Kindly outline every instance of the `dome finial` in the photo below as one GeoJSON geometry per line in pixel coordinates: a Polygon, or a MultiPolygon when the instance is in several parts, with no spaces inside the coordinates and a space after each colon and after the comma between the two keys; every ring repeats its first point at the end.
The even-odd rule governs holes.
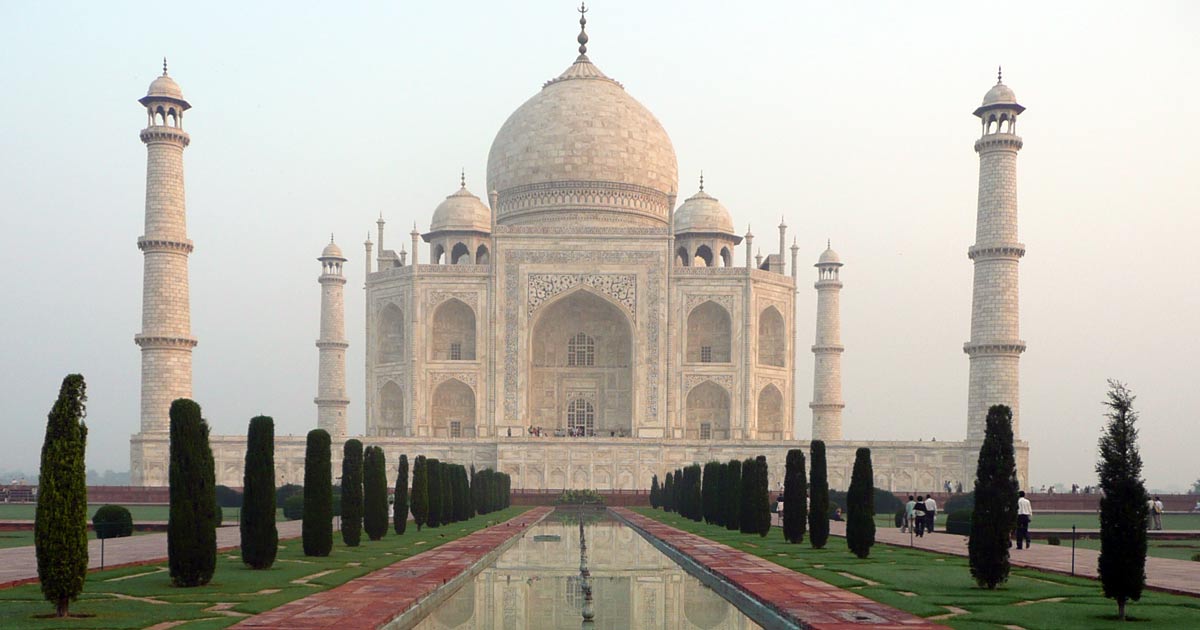
{"type": "Polygon", "coordinates": [[[831,239],[828,239],[827,237],[827,249],[831,249],[831,239]]]}
{"type": "Polygon", "coordinates": [[[164,55],[163,62],[163,76],[167,76],[168,74],[168,70],[167,59],[164,55]]]}
{"type": "Polygon", "coordinates": [[[700,191],[704,191],[704,179],[703,170],[700,171],[699,182],[699,189],[700,191]]]}
{"type": "Polygon", "coordinates": [[[580,21],[581,31],[577,38],[577,40],[580,45],[578,50],[581,55],[585,55],[587,51],[586,45],[588,41],[588,37],[585,30],[586,28],[586,19],[585,15],[587,11],[585,3],[581,1],[581,5],[578,11],[581,16],[580,21]]]}
{"type": "Polygon", "coordinates": [[[465,189],[465,167],[463,167],[462,169],[461,167],[460,180],[460,186],[465,189]]]}
{"type": "Polygon", "coordinates": [[[997,84],[1001,84],[1002,82],[1002,66],[998,66],[997,79],[997,84]]]}
{"type": "Polygon", "coordinates": [[[333,244],[334,242],[334,234],[335,233],[331,232],[330,239],[330,243],[333,244]]]}

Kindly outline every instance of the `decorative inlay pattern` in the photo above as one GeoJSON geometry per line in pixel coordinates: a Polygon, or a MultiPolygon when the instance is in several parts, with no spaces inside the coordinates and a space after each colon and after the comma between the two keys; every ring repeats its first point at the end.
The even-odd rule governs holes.
{"type": "Polygon", "coordinates": [[[425,298],[425,309],[426,313],[432,312],[432,309],[449,299],[458,299],[471,307],[474,311],[478,312],[478,293],[470,291],[453,291],[433,290],[427,292],[425,298]]]}
{"type": "Polygon", "coordinates": [[[434,390],[437,386],[446,381],[451,380],[458,380],[469,386],[473,390],[477,390],[477,375],[472,372],[434,372],[429,374],[429,385],[430,391],[434,390]]]}
{"type": "Polygon", "coordinates": [[[708,374],[700,373],[698,374],[688,374],[684,376],[684,392],[685,396],[694,387],[706,381],[712,381],[717,384],[722,386],[732,394],[734,383],[734,376],[726,374],[708,374]]]}
{"type": "Polygon", "coordinates": [[[658,190],[630,183],[603,181],[554,181],[517,186],[499,192],[498,216],[502,217],[530,208],[569,207],[599,207],[621,208],[641,211],[660,220],[669,212],[668,195],[658,190]]]}
{"type": "Polygon", "coordinates": [[[756,395],[762,391],[767,385],[774,385],[782,394],[786,394],[788,390],[786,386],[786,381],[783,379],[758,375],[755,380],[756,382],[756,395]]]}
{"type": "Polygon", "coordinates": [[[504,359],[504,416],[507,423],[512,424],[518,421],[519,378],[518,374],[519,358],[518,344],[522,342],[520,314],[520,268],[522,264],[556,264],[561,265],[584,262],[598,264],[646,264],[647,285],[644,297],[646,311],[645,338],[648,349],[645,374],[646,414],[650,419],[658,416],[660,372],[660,336],[659,315],[662,299],[662,282],[657,272],[666,267],[664,253],[656,250],[641,251],[599,252],[551,250],[518,250],[506,254],[504,268],[504,316],[505,336],[504,359]]]}
{"type": "MultiPolygon", "coordinates": [[[[572,225],[551,226],[533,225],[513,225],[497,224],[494,234],[520,234],[551,235],[564,234],[577,235],[580,231],[578,226],[572,225]]],[[[590,235],[621,235],[644,236],[667,236],[670,230],[666,227],[644,227],[624,226],[620,227],[590,226],[585,231],[590,235]]],[[[561,212],[555,212],[555,218],[563,217],[561,212]]],[[[628,215],[621,215],[626,222],[628,215]]]]}
{"type": "Polygon", "coordinates": [[[722,306],[732,317],[734,301],[734,296],[727,295],[688,294],[686,300],[685,312],[689,313],[697,306],[707,301],[712,301],[722,306]]]}
{"type": "Polygon", "coordinates": [[[632,274],[530,274],[528,278],[527,301],[527,314],[531,315],[543,304],[556,295],[580,285],[588,286],[612,298],[622,306],[636,322],[636,276],[632,274]]]}

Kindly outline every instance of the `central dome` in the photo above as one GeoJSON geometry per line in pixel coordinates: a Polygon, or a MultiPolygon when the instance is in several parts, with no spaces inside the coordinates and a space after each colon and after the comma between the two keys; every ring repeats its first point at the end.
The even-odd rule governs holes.
{"type": "Polygon", "coordinates": [[[542,90],[519,107],[501,127],[489,151],[487,177],[489,190],[498,192],[497,223],[511,225],[530,223],[582,226],[664,226],[668,221],[670,198],[677,186],[677,166],[673,146],[665,130],[653,114],[581,54],[565,72],[545,84],[542,90]]]}

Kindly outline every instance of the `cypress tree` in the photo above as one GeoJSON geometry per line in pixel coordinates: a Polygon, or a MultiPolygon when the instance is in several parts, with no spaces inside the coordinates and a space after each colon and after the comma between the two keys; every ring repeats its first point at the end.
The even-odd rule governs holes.
{"type": "Polygon", "coordinates": [[[769,475],[768,464],[765,456],[760,455],[755,460],[756,475],[755,480],[755,501],[754,505],[756,530],[762,538],[768,535],[771,526],[769,475]]]}
{"type": "Polygon", "coordinates": [[[811,488],[811,496],[808,516],[809,520],[810,543],[814,549],[822,549],[827,543],[829,532],[829,490],[827,476],[825,443],[820,440],[815,440],[810,443],[811,467],[810,478],[811,488]]]}
{"type": "Polygon", "coordinates": [[[454,507],[455,503],[452,465],[448,463],[439,464],[439,479],[442,490],[441,515],[439,519],[439,524],[448,524],[454,522],[454,507]]]}
{"type": "Polygon", "coordinates": [[[407,456],[403,454],[399,458],[397,479],[393,497],[393,526],[396,534],[401,535],[405,533],[409,511],[409,505],[408,492],[409,488],[408,473],[408,463],[407,456]]]}
{"type": "Polygon", "coordinates": [[[247,436],[247,445],[244,466],[242,509],[239,523],[242,561],[252,569],[266,569],[272,566],[276,558],[278,546],[278,533],[276,523],[276,501],[274,451],[274,433],[273,418],[265,416],[258,416],[250,420],[247,436]]]}
{"type": "Polygon", "coordinates": [[[702,486],[701,493],[703,508],[703,517],[705,522],[711,524],[715,524],[718,519],[717,514],[719,510],[719,500],[717,474],[716,469],[720,464],[710,461],[704,465],[703,469],[702,486]]]}
{"type": "Polygon", "coordinates": [[[304,492],[302,535],[304,555],[316,557],[327,557],[331,551],[333,542],[332,525],[332,494],[331,439],[329,433],[322,429],[314,429],[307,434],[303,494],[304,492]]]}
{"type": "Polygon", "coordinates": [[[847,544],[850,551],[860,558],[868,557],[875,538],[873,476],[870,448],[858,448],[852,472],[851,482],[847,495],[847,511],[846,532],[847,544]]]}
{"type": "Polygon", "coordinates": [[[34,534],[39,583],[45,599],[55,604],[57,617],[68,616],[70,603],[82,592],[88,566],[87,519],[87,496],[85,458],[87,428],[83,420],[86,408],[86,385],[81,374],[70,374],[62,381],[57,399],[49,413],[41,456],[34,534]]]}
{"type": "Polygon", "coordinates": [[[652,477],[652,484],[650,489],[649,498],[652,508],[656,509],[660,507],[659,494],[660,489],[659,486],[657,474],[653,474],[652,477]]]}
{"type": "Polygon", "coordinates": [[[1014,451],[1011,409],[1003,404],[990,407],[986,420],[985,437],[979,453],[974,491],[974,503],[969,542],[969,562],[971,574],[979,586],[991,589],[1006,581],[1010,571],[1009,552],[1009,538],[1015,526],[1018,486],[1014,451]]]}
{"type": "Polygon", "coordinates": [[[170,467],[169,474],[170,496],[170,510],[168,526],[168,558],[172,582],[177,586],[188,587],[205,585],[211,580],[216,564],[216,506],[214,461],[208,439],[209,429],[207,422],[202,418],[200,405],[189,399],[177,399],[170,406],[170,467]]]}
{"type": "Polygon", "coordinates": [[[1148,496],[1142,476],[1142,461],[1137,443],[1138,432],[1135,426],[1139,414],[1132,407],[1136,396],[1122,383],[1110,379],[1106,402],[1108,422],[1099,443],[1100,456],[1096,467],[1101,491],[1100,517],[1101,525],[1101,547],[1098,569],[1105,596],[1118,602],[1118,618],[1125,621],[1127,601],[1139,601],[1145,585],[1145,568],[1147,549],[1148,496]]]}
{"type": "Polygon", "coordinates": [[[429,513],[428,486],[428,460],[422,455],[418,455],[415,460],[413,469],[411,501],[411,510],[418,533],[428,521],[429,513]]]}
{"type": "Polygon", "coordinates": [[[726,482],[728,486],[727,495],[723,502],[726,514],[725,519],[725,527],[729,530],[740,530],[741,522],[741,497],[742,475],[742,462],[734,459],[726,464],[726,482]]]}
{"type": "Polygon", "coordinates": [[[662,509],[663,509],[669,512],[674,512],[674,473],[667,473],[667,480],[662,483],[662,509]]]}
{"type": "Polygon", "coordinates": [[[783,529],[784,538],[790,543],[802,543],[805,532],[807,517],[807,479],[805,469],[805,458],[803,452],[799,449],[790,449],[787,454],[785,471],[783,529]]]}
{"type": "Polygon", "coordinates": [[[676,469],[675,472],[674,498],[673,499],[676,511],[681,516],[687,517],[687,508],[685,495],[686,481],[684,477],[682,469],[676,469]]]}
{"type": "Polygon", "coordinates": [[[755,460],[750,457],[741,462],[741,488],[739,496],[740,509],[739,524],[741,533],[757,533],[758,529],[756,515],[754,511],[757,470],[755,460]]]}
{"type": "Polygon", "coordinates": [[[475,465],[472,463],[469,470],[468,491],[469,503],[468,518],[472,518],[476,515],[477,511],[476,490],[475,486],[477,473],[476,472],[475,465]]]}
{"type": "Polygon", "coordinates": [[[689,480],[688,486],[689,518],[694,521],[699,522],[704,519],[704,509],[702,491],[702,467],[698,464],[693,464],[687,468],[689,480]]]}
{"type": "Polygon", "coordinates": [[[349,439],[344,443],[342,467],[341,492],[341,534],[344,544],[351,547],[359,546],[361,539],[364,509],[363,490],[363,444],[358,439],[349,439]]]}
{"type": "Polygon", "coordinates": [[[386,466],[386,455],[380,446],[370,446],[365,450],[363,473],[363,528],[370,540],[375,541],[382,539],[388,531],[388,512],[386,466]]]}
{"type": "Polygon", "coordinates": [[[445,491],[441,481],[442,473],[441,463],[435,458],[426,459],[428,493],[427,497],[428,507],[427,525],[432,528],[442,525],[442,505],[445,495],[445,491]]]}

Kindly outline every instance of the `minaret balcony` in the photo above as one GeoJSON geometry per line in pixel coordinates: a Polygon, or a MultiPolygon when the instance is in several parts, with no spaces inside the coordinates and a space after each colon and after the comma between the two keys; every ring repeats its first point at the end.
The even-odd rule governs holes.
{"type": "Polygon", "coordinates": [[[158,142],[163,142],[174,143],[186,147],[190,144],[190,136],[180,128],[161,125],[156,125],[143,129],[140,133],[140,137],[143,142],[147,144],[158,142]]]}
{"type": "Polygon", "coordinates": [[[1026,343],[1022,340],[1011,340],[1013,341],[989,342],[979,342],[981,343],[968,342],[964,344],[964,352],[973,358],[981,356],[1018,356],[1026,350],[1026,343]]]}
{"type": "Polygon", "coordinates": [[[979,152],[989,150],[1006,150],[1019,151],[1023,146],[1023,141],[1020,136],[1009,133],[995,133],[981,137],[977,140],[974,145],[975,152],[979,152]]]}
{"type": "Polygon", "coordinates": [[[135,344],[145,349],[152,348],[181,349],[190,349],[195,347],[199,342],[194,338],[188,337],[161,335],[137,334],[134,338],[135,344]]]}
{"type": "Polygon", "coordinates": [[[976,245],[969,247],[968,252],[968,257],[972,260],[995,259],[1006,259],[1017,260],[1024,256],[1025,252],[1025,246],[1021,243],[998,243],[1000,244],[976,245]]]}
{"type": "Polygon", "coordinates": [[[820,344],[811,346],[811,351],[818,354],[823,353],[844,353],[845,349],[843,345],[839,344],[820,344]]]}
{"type": "Polygon", "coordinates": [[[193,244],[191,240],[185,239],[180,240],[163,238],[151,238],[143,236],[137,239],[137,247],[144,252],[150,252],[154,251],[163,252],[178,252],[188,254],[192,253],[193,249],[193,244]]]}
{"type": "Polygon", "coordinates": [[[318,340],[315,345],[320,349],[347,349],[349,345],[348,341],[334,340],[318,340]]]}

